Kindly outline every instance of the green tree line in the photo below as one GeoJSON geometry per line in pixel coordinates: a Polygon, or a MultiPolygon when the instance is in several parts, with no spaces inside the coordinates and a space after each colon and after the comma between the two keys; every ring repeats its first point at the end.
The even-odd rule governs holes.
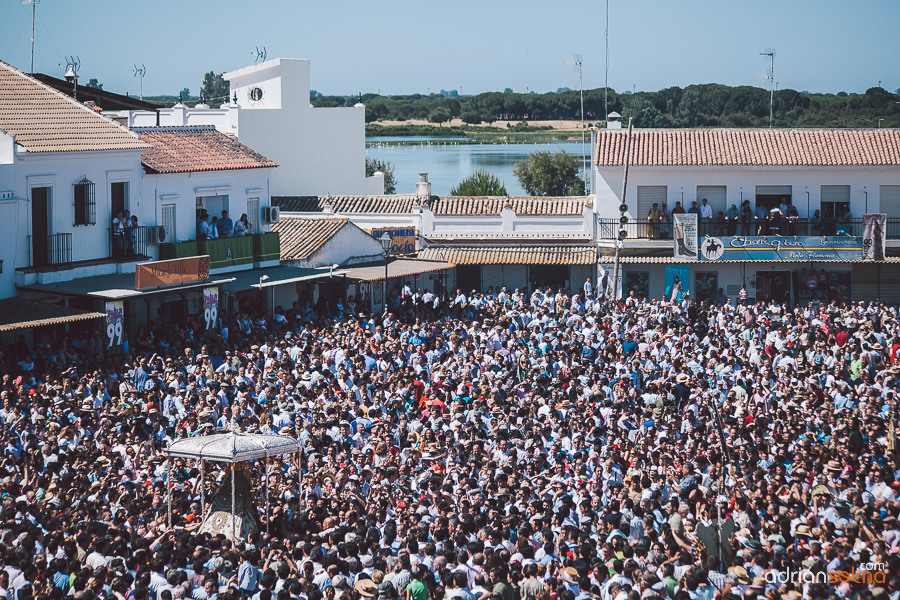
{"type": "MultiPolygon", "coordinates": [[[[501,120],[564,120],[580,118],[580,102],[578,90],[559,93],[531,94],[507,92],[489,92],[471,96],[452,97],[445,94],[386,96],[371,93],[350,97],[317,95],[310,100],[316,106],[350,106],[361,101],[366,105],[366,121],[425,119],[433,123],[442,123],[457,117],[470,124],[489,123],[501,120]]],[[[769,91],[758,87],[748,86],[733,87],[716,84],[704,84],[623,95],[610,89],[608,97],[608,111],[621,113],[625,122],[632,116],[636,127],[767,127],[769,122],[769,91]]],[[[776,91],[774,97],[774,114],[776,127],[876,127],[880,118],[882,127],[900,127],[900,95],[875,86],[862,94],[811,94],[788,89],[776,91]]],[[[602,121],[604,116],[604,89],[584,91],[585,119],[590,122],[602,121]]]]}

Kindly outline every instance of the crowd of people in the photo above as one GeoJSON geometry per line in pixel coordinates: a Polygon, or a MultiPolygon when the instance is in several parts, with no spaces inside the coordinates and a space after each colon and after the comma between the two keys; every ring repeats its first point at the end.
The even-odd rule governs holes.
{"type": "Polygon", "coordinates": [[[109,353],[88,333],[64,343],[40,339],[33,350],[23,337],[13,351],[26,362],[5,360],[0,393],[3,456],[0,490],[0,600],[321,600],[373,598],[413,600],[614,600],[897,599],[900,594],[900,458],[895,447],[900,326],[897,308],[874,303],[740,304],[607,297],[586,289],[488,290],[401,298],[396,312],[368,314],[350,298],[353,311],[318,313],[307,304],[276,312],[238,315],[230,327],[203,332],[200,320],[159,323],[140,332],[123,355],[109,353]],[[259,533],[242,540],[201,532],[203,503],[224,488],[225,470],[165,455],[172,441],[219,431],[273,434],[298,438],[303,454],[249,464],[259,533]]]}

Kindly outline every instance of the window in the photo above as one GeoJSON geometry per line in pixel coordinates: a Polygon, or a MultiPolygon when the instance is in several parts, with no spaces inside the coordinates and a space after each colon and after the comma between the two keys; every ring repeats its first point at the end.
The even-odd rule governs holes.
{"type": "Polygon", "coordinates": [[[250,89],[249,95],[250,99],[257,102],[261,100],[263,96],[263,91],[260,87],[255,87],[250,89]]]}
{"type": "Polygon", "coordinates": [[[87,225],[96,225],[95,184],[85,177],[74,186],[74,226],[87,225]]]}
{"type": "Polygon", "coordinates": [[[175,223],[176,208],[176,204],[163,204],[161,207],[161,224],[165,231],[166,235],[165,237],[166,243],[172,243],[176,242],[176,221],[175,223]]]}
{"type": "Polygon", "coordinates": [[[247,233],[250,234],[258,232],[255,224],[260,217],[259,210],[259,197],[254,198],[248,198],[247,203],[247,213],[249,225],[247,233]]]}

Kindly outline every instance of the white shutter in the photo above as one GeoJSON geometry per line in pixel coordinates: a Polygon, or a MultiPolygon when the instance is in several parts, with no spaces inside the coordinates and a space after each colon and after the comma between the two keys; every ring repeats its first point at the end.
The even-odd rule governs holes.
{"type": "Polygon", "coordinates": [[[792,194],[792,186],[788,185],[771,185],[767,186],[761,185],[756,187],[756,195],[771,195],[786,196],[790,197],[792,194]]]}
{"type": "Polygon", "coordinates": [[[821,202],[844,203],[850,203],[850,185],[821,185],[821,202]]]}
{"type": "Polygon", "coordinates": [[[635,220],[640,221],[645,221],[654,202],[658,202],[661,211],[663,205],[667,200],[667,186],[637,186],[637,207],[636,212],[632,213],[635,220]]]}
{"type": "Polygon", "coordinates": [[[719,211],[726,212],[727,208],[727,186],[697,186],[697,198],[698,207],[702,205],[702,200],[706,198],[713,211],[714,219],[719,211]]]}
{"type": "Polygon", "coordinates": [[[247,211],[246,211],[250,225],[248,233],[255,233],[258,231],[256,223],[258,223],[260,218],[259,209],[259,197],[254,198],[248,198],[247,203],[247,211]]]}
{"type": "Polygon", "coordinates": [[[880,185],[879,204],[879,212],[886,214],[888,218],[895,217],[900,217],[900,185],[880,185]]]}
{"type": "Polygon", "coordinates": [[[165,230],[166,234],[166,243],[172,243],[176,242],[176,225],[175,220],[176,208],[176,204],[163,204],[161,207],[161,224],[165,230]]]}

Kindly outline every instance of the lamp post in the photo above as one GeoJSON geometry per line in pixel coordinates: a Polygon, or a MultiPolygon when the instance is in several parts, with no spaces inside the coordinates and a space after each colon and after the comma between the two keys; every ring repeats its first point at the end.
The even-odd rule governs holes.
{"type": "MultiPolygon", "coordinates": [[[[264,295],[264,303],[265,301],[265,297],[266,293],[264,290],[263,286],[263,282],[268,280],[270,276],[266,275],[262,275],[259,280],[259,287],[261,291],[264,295]]],[[[273,299],[273,305],[274,303],[274,297],[273,299]]],[[[274,311],[274,306],[273,308],[273,313],[274,311]]]]}
{"type": "Polygon", "coordinates": [[[388,257],[392,242],[392,238],[386,230],[380,237],[379,240],[384,251],[385,263],[385,274],[383,282],[383,302],[385,313],[388,309],[387,294],[388,268],[388,257]]]}

